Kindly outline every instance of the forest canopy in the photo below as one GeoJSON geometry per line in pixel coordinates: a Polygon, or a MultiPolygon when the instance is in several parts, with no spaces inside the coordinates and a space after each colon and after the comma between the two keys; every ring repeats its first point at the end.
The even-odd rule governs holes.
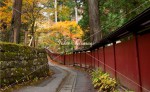
{"type": "MultiPolygon", "coordinates": [[[[113,31],[114,31],[119,27],[120,27],[128,21],[140,13],[147,8],[150,7],[150,0],[94,0],[19,0],[23,2],[18,2],[18,0],[0,0],[0,36],[0,41],[5,42],[13,42],[13,41],[19,44],[29,45],[35,47],[48,47],[57,52],[71,51],[74,49],[74,38],[78,38],[84,42],[90,42],[95,43],[113,31]],[[58,44],[59,42],[64,43],[65,41],[70,43],[70,45],[66,46],[61,46],[63,45],[58,44]],[[18,4],[20,3],[19,7],[14,4],[18,4]],[[16,39],[17,41],[14,40],[16,39]]],[[[89,47],[90,45],[89,46],[85,46],[85,47],[89,47]]]]}

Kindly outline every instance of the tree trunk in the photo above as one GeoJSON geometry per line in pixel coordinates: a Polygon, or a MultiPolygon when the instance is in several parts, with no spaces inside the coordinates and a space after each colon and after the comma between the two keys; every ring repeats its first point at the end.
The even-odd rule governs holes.
{"type": "Polygon", "coordinates": [[[35,36],[33,34],[33,37],[31,45],[33,47],[35,47],[35,36]]]}
{"type": "Polygon", "coordinates": [[[21,25],[21,12],[22,4],[22,0],[14,0],[13,5],[13,11],[11,25],[11,31],[10,42],[19,43],[19,36],[21,25]]]}
{"type": "Polygon", "coordinates": [[[77,24],[78,22],[78,10],[76,5],[75,7],[75,18],[77,24]]]}
{"type": "Polygon", "coordinates": [[[27,41],[28,35],[28,31],[25,31],[24,43],[24,45],[27,45],[27,41]]]}
{"type": "Polygon", "coordinates": [[[94,43],[99,42],[102,37],[101,35],[103,34],[101,34],[100,25],[99,11],[99,7],[98,0],[88,0],[88,4],[89,18],[90,33],[91,41],[94,43]]]}
{"type": "Polygon", "coordinates": [[[55,23],[57,23],[57,0],[55,0],[54,6],[55,10],[55,23]]]}
{"type": "Polygon", "coordinates": [[[35,31],[34,33],[35,29],[34,31],[35,24],[35,20],[34,19],[31,27],[31,34],[33,38],[31,44],[32,47],[35,47],[35,33],[34,35],[35,31]]]}

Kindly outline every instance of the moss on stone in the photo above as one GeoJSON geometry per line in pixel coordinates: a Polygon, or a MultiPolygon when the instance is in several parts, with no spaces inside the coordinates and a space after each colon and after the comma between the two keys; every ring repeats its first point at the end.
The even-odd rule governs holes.
{"type": "Polygon", "coordinates": [[[0,86],[2,87],[10,85],[11,83],[15,83],[17,81],[19,83],[30,80],[33,80],[35,78],[39,78],[45,76],[47,76],[49,71],[49,68],[47,64],[48,60],[47,59],[47,55],[44,49],[33,48],[28,46],[26,46],[10,43],[4,43],[0,42],[0,68],[1,84],[0,86]],[[28,77],[23,77],[26,76],[28,77]],[[20,80],[21,79],[23,80],[20,80]]]}

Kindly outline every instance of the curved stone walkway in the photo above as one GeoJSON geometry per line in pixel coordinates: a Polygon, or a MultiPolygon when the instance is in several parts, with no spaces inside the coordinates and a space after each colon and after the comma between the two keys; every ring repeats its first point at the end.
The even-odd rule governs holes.
{"type": "Polygon", "coordinates": [[[50,78],[44,81],[40,84],[36,86],[31,86],[25,87],[21,89],[14,91],[15,92],[95,92],[90,80],[88,74],[87,74],[84,72],[83,72],[70,68],[60,65],[52,63],[48,64],[50,65],[50,69],[51,69],[56,73],[51,77],[53,78],[50,78]]]}

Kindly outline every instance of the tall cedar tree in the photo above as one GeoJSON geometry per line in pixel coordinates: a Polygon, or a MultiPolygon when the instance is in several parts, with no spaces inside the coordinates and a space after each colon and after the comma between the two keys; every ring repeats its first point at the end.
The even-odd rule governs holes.
{"type": "Polygon", "coordinates": [[[14,0],[13,5],[13,11],[11,23],[11,31],[10,38],[10,42],[19,43],[19,35],[21,27],[21,12],[22,4],[22,0],[14,0]]]}
{"type": "Polygon", "coordinates": [[[88,0],[88,4],[89,18],[90,33],[91,40],[93,43],[97,43],[99,40],[100,42],[100,40],[102,36],[100,28],[100,24],[99,11],[99,4],[98,0],[88,0]]]}

